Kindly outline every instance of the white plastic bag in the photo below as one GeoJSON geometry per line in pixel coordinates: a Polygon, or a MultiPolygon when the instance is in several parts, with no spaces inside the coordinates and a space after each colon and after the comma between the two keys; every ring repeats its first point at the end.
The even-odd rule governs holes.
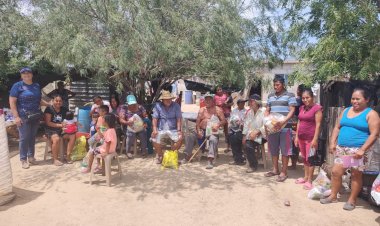
{"type": "Polygon", "coordinates": [[[371,194],[372,198],[376,204],[377,205],[379,206],[380,204],[380,174],[379,174],[373,183],[371,191],[371,194]]]}
{"type": "Polygon", "coordinates": [[[311,199],[319,199],[324,197],[324,194],[328,194],[328,190],[330,190],[331,186],[331,182],[326,173],[323,169],[321,169],[317,177],[313,182],[313,189],[310,190],[308,194],[308,198],[311,199]]]}
{"type": "Polygon", "coordinates": [[[266,117],[264,117],[264,126],[266,127],[268,134],[271,134],[279,132],[282,129],[287,125],[285,123],[281,128],[277,129],[276,130],[274,126],[277,122],[282,121],[286,120],[285,119],[285,116],[279,113],[271,113],[266,117]]]}
{"type": "Polygon", "coordinates": [[[140,116],[139,116],[136,114],[135,114],[128,120],[132,120],[133,122],[133,124],[127,127],[128,129],[129,130],[135,133],[137,133],[143,130],[144,128],[144,123],[140,116]]]}
{"type": "Polygon", "coordinates": [[[212,116],[208,122],[207,121],[206,132],[206,137],[211,135],[212,134],[216,134],[216,135],[220,132],[218,131],[213,131],[213,129],[212,128],[220,123],[220,122],[219,118],[215,115],[212,115],[212,116]]]}

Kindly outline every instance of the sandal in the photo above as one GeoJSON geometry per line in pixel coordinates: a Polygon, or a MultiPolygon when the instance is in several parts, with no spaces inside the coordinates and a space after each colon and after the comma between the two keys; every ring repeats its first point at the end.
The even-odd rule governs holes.
{"type": "Polygon", "coordinates": [[[289,177],[286,175],[282,175],[284,176],[279,175],[276,180],[278,182],[283,182],[289,177]]]}
{"type": "Polygon", "coordinates": [[[281,173],[275,173],[271,171],[268,172],[263,175],[266,177],[271,177],[279,175],[281,173]]]}
{"type": "Polygon", "coordinates": [[[322,204],[326,204],[335,203],[337,202],[337,199],[333,199],[329,197],[325,198],[320,199],[320,203],[322,204]]]}
{"type": "Polygon", "coordinates": [[[58,160],[54,160],[53,163],[55,166],[61,166],[64,164],[58,160]]]}
{"type": "Polygon", "coordinates": [[[304,182],[303,188],[306,190],[310,190],[314,187],[313,186],[310,182],[306,182],[305,184],[304,182]]]}
{"type": "Polygon", "coordinates": [[[345,210],[351,211],[355,209],[355,204],[351,204],[353,203],[346,202],[343,207],[344,211],[345,210]]]}
{"type": "Polygon", "coordinates": [[[301,177],[299,178],[294,182],[297,184],[302,184],[306,183],[305,179],[301,177]]]}

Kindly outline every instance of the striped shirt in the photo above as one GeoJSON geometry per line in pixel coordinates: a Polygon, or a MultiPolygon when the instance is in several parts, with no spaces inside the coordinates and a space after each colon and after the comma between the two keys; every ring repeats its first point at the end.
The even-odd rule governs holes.
{"type": "Polygon", "coordinates": [[[271,93],[268,97],[267,105],[270,107],[270,112],[274,112],[279,113],[285,116],[287,116],[290,111],[289,106],[297,106],[297,103],[296,98],[294,94],[285,90],[285,91],[278,96],[277,97],[275,93],[271,93]]]}

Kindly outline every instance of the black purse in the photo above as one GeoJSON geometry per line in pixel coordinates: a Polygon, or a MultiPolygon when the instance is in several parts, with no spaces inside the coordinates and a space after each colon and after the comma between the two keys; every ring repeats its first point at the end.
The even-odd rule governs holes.
{"type": "Polygon", "coordinates": [[[42,118],[43,115],[41,111],[37,111],[39,112],[29,113],[27,113],[26,116],[26,120],[27,122],[38,121],[42,118]]]}
{"type": "Polygon", "coordinates": [[[318,151],[318,149],[314,151],[314,153],[308,156],[308,162],[309,162],[311,166],[321,166],[323,163],[324,162],[323,159],[322,154],[321,156],[320,151],[318,151]]]}

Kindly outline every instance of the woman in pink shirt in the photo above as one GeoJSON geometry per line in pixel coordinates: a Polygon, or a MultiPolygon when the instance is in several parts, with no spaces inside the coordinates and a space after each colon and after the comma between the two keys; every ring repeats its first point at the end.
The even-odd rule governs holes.
{"type": "Polygon", "coordinates": [[[311,148],[317,149],[318,141],[318,136],[319,136],[322,118],[322,107],[314,102],[313,92],[309,89],[305,89],[302,94],[302,101],[304,105],[301,106],[299,111],[298,120],[297,130],[295,140],[295,145],[299,147],[301,154],[304,159],[304,177],[299,178],[296,180],[296,184],[304,184],[304,189],[310,190],[312,187],[312,179],[314,171],[314,166],[311,166],[308,160],[309,152],[311,148]]]}
{"type": "MultiPolygon", "coordinates": [[[[233,105],[233,101],[232,98],[230,94],[228,95],[223,91],[222,87],[218,86],[215,88],[216,94],[214,97],[215,105],[221,108],[222,108],[224,115],[227,121],[230,116],[231,112],[231,106],[233,105]]],[[[227,122],[224,126],[224,130],[225,138],[227,144],[227,148],[225,151],[226,153],[230,151],[230,146],[228,134],[228,124],[227,122]]]]}

